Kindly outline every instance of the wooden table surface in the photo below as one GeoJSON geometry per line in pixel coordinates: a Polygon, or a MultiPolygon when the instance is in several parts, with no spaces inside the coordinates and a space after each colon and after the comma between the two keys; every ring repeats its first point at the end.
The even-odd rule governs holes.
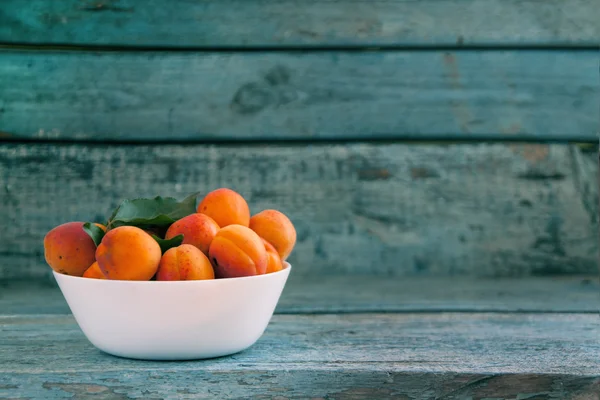
{"type": "Polygon", "coordinates": [[[58,289],[50,285],[16,283],[2,287],[0,302],[0,398],[126,398],[163,399],[171,398],[350,399],[597,399],[600,392],[600,319],[598,313],[600,286],[597,277],[499,279],[433,279],[345,276],[319,280],[301,277],[291,278],[275,314],[264,336],[250,349],[228,357],[188,362],[153,362],[122,359],[105,354],[93,347],[79,329],[58,289]]]}

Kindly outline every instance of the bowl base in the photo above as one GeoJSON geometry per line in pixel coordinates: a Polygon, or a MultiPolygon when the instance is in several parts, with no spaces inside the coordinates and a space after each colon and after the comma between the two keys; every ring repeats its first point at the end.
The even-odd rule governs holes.
{"type": "Polygon", "coordinates": [[[186,355],[180,354],[132,354],[110,351],[95,347],[100,351],[105,354],[119,358],[143,361],[193,361],[213,359],[225,357],[242,352],[252,346],[238,350],[219,352],[208,354],[190,354],[186,355]]]}

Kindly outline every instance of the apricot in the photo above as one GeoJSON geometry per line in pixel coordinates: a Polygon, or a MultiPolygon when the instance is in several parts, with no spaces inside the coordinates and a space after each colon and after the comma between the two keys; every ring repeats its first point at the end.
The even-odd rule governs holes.
{"type": "Polygon", "coordinates": [[[241,225],[234,224],[220,229],[217,233],[210,246],[209,251],[209,257],[213,264],[216,278],[226,278],[248,276],[264,274],[266,270],[268,261],[267,253],[264,244],[259,236],[249,228],[241,225]]]}
{"type": "Polygon", "coordinates": [[[155,274],[158,268],[161,258],[161,249],[158,243],[148,234],[139,228],[131,226],[122,226],[109,230],[96,250],[96,259],[101,271],[108,279],[117,280],[150,280],[155,274]]]}
{"type": "Polygon", "coordinates": [[[282,261],[287,259],[295,246],[297,234],[295,229],[289,218],[284,214],[276,210],[268,209],[255,214],[250,220],[249,227],[261,237],[270,243],[276,249],[280,256],[282,261]]]}
{"type": "Polygon", "coordinates": [[[265,239],[261,238],[265,246],[267,253],[268,258],[266,272],[264,273],[270,273],[279,271],[283,269],[282,261],[276,249],[268,242],[265,239]]]}
{"type": "Polygon", "coordinates": [[[83,229],[84,222],[70,222],[58,226],[49,231],[44,238],[44,247],[45,259],[49,266],[56,272],[68,275],[77,276],[81,276],[95,260],[96,247],[92,239],[83,229]]]}
{"type": "Polygon", "coordinates": [[[250,213],[248,205],[244,198],[236,192],[227,188],[219,188],[207,194],[200,203],[197,208],[197,212],[207,215],[213,219],[221,228],[234,224],[240,225],[248,227],[250,218],[250,213]]]}
{"type": "Polygon", "coordinates": [[[98,279],[106,279],[106,278],[100,269],[97,262],[95,262],[84,272],[83,277],[87,278],[98,279]]]}
{"type": "Polygon", "coordinates": [[[215,278],[214,270],[207,256],[195,246],[190,244],[183,244],[166,251],[161,260],[159,266],[156,276],[157,281],[194,280],[203,280],[215,278]]]}
{"type": "Polygon", "coordinates": [[[195,246],[207,256],[208,256],[209,247],[219,228],[219,226],[212,218],[205,214],[195,213],[180,219],[171,225],[167,231],[164,239],[170,239],[180,234],[184,236],[182,244],[189,244],[195,246]]]}

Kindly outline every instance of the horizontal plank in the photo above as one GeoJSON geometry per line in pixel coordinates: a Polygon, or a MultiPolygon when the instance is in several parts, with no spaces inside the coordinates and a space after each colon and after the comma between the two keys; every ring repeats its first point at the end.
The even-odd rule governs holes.
{"type": "Polygon", "coordinates": [[[273,46],[438,45],[464,46],[473,45],[597,45],[600,32],[597,22],[600,18],[600,3],[587,0],[459,0],[396,1],[345,0],[341,1],[295,0],[259,1],[230,0],[196,1],[182,0],[172,1],[158,0],[83,1],[4,0],[0,16],[0,42],[6,43],[202,47],[251,46],[265,47],[273,46]]]}
{"type": "Polygon", "coordinates": [[[597,315],[543,314],[466,314],[401,314],[325,315],[317,316],[275,315],[261,340],[249,349],[233,356],[195,362],[142,362],[112,357],[97,350],[86,340],[71,316],[0,316],[0,397],[48,398],[97,393],[109,398],[166,398],[175,393],[218,398],[274,398],[279,395],[289,398],[337,398],[344,399],[401,398],[437,398],[533,398],[533,393],[544,392],[544,398],[595,398],[571,396],[598,393],[600,382],[600,344],[598,340],[599,319],[597,315]]]}
{"type": "Polygon", "coordinates": [[[193,373],[169,371],[168,375],[159,371],[145,372],[129,371],[123,376],[120,372],[104,371],[96,372],[92,375],[76,371],[68,374],[53,373],[37,374],[5,374],[0,381],[0,395],[8,399],[46,399],[65,398],[84,399],[88,398],[109,399],[169,399],[174,398],[191,399],[195,398],[287,400],[291,399],[334,400],[475,399],[512,400],[517,399],[555,399],[596,400],[600,385],[597,377],[576,377],[560,375],[547,375],[521,374],[517,375],[485,374],[457,374],[443,371],[435,373],[419,372],[411,373],[341,369],[335,370],[250,370],[212,373],[197,369],[193,373]]]}
{"type": "MultiPolygon", "coordinates": [[[[294,271],[287,283],[275,312],[281,314],[363,313],[368,312],[529,312],[594,313],[600,312],[600,283],[597,276],[557,277],[483,278],[455,277],[448,286],[448,278],[432,277],[402,277],[352,276],[344,275],[326,277],[296,275],[294,271]]],[[[70,310],[55,282],[8,281],[2,284],[0,292],[0,309],[3,314],[69,314],[70,310]]]]}
{"type": "Polygon", "coordinates": [[[509,139],[597,141],[597,121],[600,98],[596,84],[598,51],[472,51],[456,52],[428,51],[273,53],[172,53],[0,52],[0,131],[5,136],[28,138],[143,141],[154,140],[165,141],[331,139],[366,139],[381,138],[509,139]]]}
{"type": "Polygon", "coordinates": [[[53,226],[72,220],[104,221],[122,199],[166,194],[180,198],[195,191],[206,192],[222,186],[234,188],[248,200],[253,213],[266,208],[277,208],[289,215],[298,230],[298,242],[290,259],[297,275],[370,274],[388,276],[434,275],[513,276],[597,273],[598,172],[595,153],[581,153],[577,146],[563,145],[495,144],[463,145],[344,144],[310,145],[136,145],[28,144],[6,143],[0,145],[0,221],[4,221],[0,252],[0,279],[49,279],[50,271],[43,259],[42,238],[53,226]]]}

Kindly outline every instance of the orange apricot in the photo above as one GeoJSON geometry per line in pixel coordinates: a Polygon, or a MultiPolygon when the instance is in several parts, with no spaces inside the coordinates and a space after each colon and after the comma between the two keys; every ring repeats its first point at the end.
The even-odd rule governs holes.
{"type": "Polygon", "coordinates": [[[190,244],[196,247],[206,255],[208,255],[210,244],[219,229],[219,226],[212,218],[207,215],[199,213],[195,213],[180,219],[171,225],[167,231],[164,239],[170,239],[180,234],[184,236],[182,244],[190,244]]]}
{"type": "Polygon", "coordinates": [[[95,255],[96,247],[92,239],[83,229],[83,222],[70,222],[58,226],[49,231],[44,238],[44,247],[45,259],[49,266],[56,272],[68,275],[77,276],[82,276],[85,271],[95,260],[95,255]]]}
{"type": "Polygon", "coordinates": [[[110,230],[106,233],[96,251],[96,259],[101,271],[108,279],[117,280],[150,280],[155,274],[161,259],[161,249],[157,242],[148,234],[139,228],[131,226],[122,226],[110,230]]]}
{"type": "Polygon", "coordinates": [[[194,280],[198,280],[215,279],[214,270],[209,260],[205,254],[196,247],[190,244],[184,244],[172,248],[166,251],[161,260],[159,266],[156,276],[157,281],[194,280]]]}
{"type": "Polygon", "coordinates": [[[248,227],[250,218],[250,213],[248,205],[244,198],[236,192],[227,188],[219,188],[207,194],[200,203],[197,208],[197,212],[207,215],[213,219],[221,228],[234,224],[240,225],[248,227]]]}
{"type": "Polygon", "coordinates": [[[106,278],[100,269],[97,262],[95,262],[84,272],[83,277],[87,278],[98,279],[106,279],[106,278]]]}
{"type": "Polygon", "coordinates": [[[213,264],[216,277],[221,278],[226,278],[248,276],[264,274],[266,270],[268,259],[266,250],[264,244],[259,236],[250,229],[244,226],[234,224],[220,229],[217,233],[210,246],[209,251],[209,257],[213,264]]]}
{"type": "Polygon", "coordinates": [[[265,273],[270,273],[279,271],[283,269],[282,261],[276,249],[268,242],[265,239],[261,238],[265,246],[267,253],[268,259],[266,271],[265,273]]]}
{"type": "Polygon", "coordinates": [[[292,251],[295,245],[297,236],[295,228],[289,218],[284,214],[276,210],[268,209],[255,214],[250,220],[249,227],[261,237],[268,241],[278,252],[282,261],[286,260],[292,251]]]}

